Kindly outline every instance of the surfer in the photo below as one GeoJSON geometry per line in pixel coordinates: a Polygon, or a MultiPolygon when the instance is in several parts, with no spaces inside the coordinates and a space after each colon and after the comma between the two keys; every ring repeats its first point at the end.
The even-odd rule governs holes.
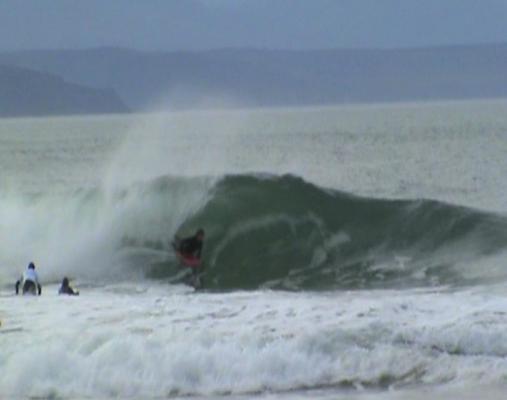
{"type": "Polygon", "coordinates": [[[198,229],[194,236],[181,239],[176,236],[174,241],[172,243],[173,248],[179,257],[184,266],[192,268],[193,282],[193,287],[200,287],[201,284],[199,276],[203,269],[201,262],[201,255],[205,233],[203,229],[198,229]]]}
{"type": "Polygon", "coordinates": [[[66,277],[64,277],[60,288],[58,294],[77,295],[79,295],[79,291],[75,291],[70,285],[69,283],[69,279],[66,277]]]}
{"type": "Polygon", "coordinates": [[[182,256],[187,258],[199,260],[200,261],[204,238],[205,234],[203,229],[199,229],[193,236],[181,239],[176,236],[175,242],[173,242],[173,246],[177,252],[179,252],[182,256]]]}
{"type": "Polygon", "coordinates": [[[33,262],[30,262],[26,270],[23,274],[21,278],[16,282],[15,289],[16,294],[19,294],[19,288],[22,283],[22,294],[31,294],[36,295],[36,287],[40,297],[41,293],[41,286],[39,282],[38,276],[35,270],[35,266],[33,262]]]}

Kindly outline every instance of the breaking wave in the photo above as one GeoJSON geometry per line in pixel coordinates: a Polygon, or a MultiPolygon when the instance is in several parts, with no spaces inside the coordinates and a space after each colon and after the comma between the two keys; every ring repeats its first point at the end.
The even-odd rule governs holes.
{"type": "Polygon", "coordinates": [[[64,196],[36,195],[22,202],[5,197],[0,199],[9,216],[18,244],[8,240],[2,243],[3,264],[31,260],[28,249],[45,270],[47,278],[57,280],[63,274],[94,280],[146,278],[180,282],[188,271],[179,265],[169,245],[174,233],[191,234],[200,226],[207,231],[203,259],[205,267],[204,287],[213,290],[269,288],[296,290],[316,290],[390,287],[394,288],[435,285],[468,285],[506,278],[498,260],[507,247],[507,220],[504,216],[431,200],[393,200],[359,197],[348,193],[322,188],[295,176],[234,175],[219,179],[162,177],[147,183],[140,183],[110,194],[96,188],[64,196]],[[12,218],[23,215],[23,223],[15,227],[12,218]]]}

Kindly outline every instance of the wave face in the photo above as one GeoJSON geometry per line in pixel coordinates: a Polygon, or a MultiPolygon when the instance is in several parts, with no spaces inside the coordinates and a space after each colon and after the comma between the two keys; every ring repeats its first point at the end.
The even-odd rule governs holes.
{"type": "Polygon", "coordinates": [[[507,246],[507,217],[429,200],[386,200],[360,197],[319,187],[294,176],[228,175],[219,180],[203,178],[162,177],[147,183],[138,183],[110,193],[98,188],[83,190],[70,194],[39,194],[21,198],[0,197],[0,215],[5,232],[17,232],[13,236],[5,235],[0,245],[2,265],[17,266],[15,270],[1,270],[6,285],[32,259],[41,266],[40,275],[47,281],[60,281],[62,275],[98,282],[148,278],[176,282],[184,281],[189,271],[179,265],[169,244],[174,234],[189,235],[202,226],[206,231],[203,261],[205,266],[204,287],[211,290],[226,290],[268,288],[292,290],[323,290],[391,287],[395,288],[440,285],[461,286],[507,279],[500,259],[507,246]]]}
{"type": "Polygon", "coordinates": [[[342,192],[322,189],[295,176],[265,177],[243,175],[226,177],[214,187],[209,200],[203,208],[189,218],[181,228],[188,232],[203,226],[207,233],[204,254],[206,269],[205,286],[214,289],[250,289],[262,287],[295,290],[306,289],[315,290],[421,286],[440,284],[465,285],[494,278],[486,271],[476,272],[488,260],[500,254],[507,246],[507,220],[503,217],[471,209],[428,200],[384,200],[358,197],[342,192]]]}

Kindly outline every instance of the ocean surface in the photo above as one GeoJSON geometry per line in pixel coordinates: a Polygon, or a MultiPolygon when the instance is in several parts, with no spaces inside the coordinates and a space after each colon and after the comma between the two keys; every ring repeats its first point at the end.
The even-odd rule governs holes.
{"type": "Polygon", "coordinates": [[[188,112],[80,117],[0,119],[0,399],[38,398],[63,399],[325,399],[502,399],[507,391],[507,100],[303,108],[188,112]],[[179,264],[169,245],[175,234],[189,235],[202,226],[205,230],[203,289],[197,291],[187,284],[190,272],[179,264]],[[30,261],[35,263],[42,282],[42,297],[14,296],[14,284],[30,261]],[[65,275],[81,293],[75,297],[57,296],[58,286],[65,275]]]}

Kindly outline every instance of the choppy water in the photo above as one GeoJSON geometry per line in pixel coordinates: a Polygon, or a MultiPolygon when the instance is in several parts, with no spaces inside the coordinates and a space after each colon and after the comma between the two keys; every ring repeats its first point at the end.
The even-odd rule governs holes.
{"type": "Polygon", "coordinates": [[[370,106],[37,119],[0,120],[0,336],[0,397],[105,398],[111,397],[160,398],[186,396],[218,398],[450,398],[499,397],[507,388],[507,277],[505,263],[507,244],[507,101],[494,101],[370,106]],[[184,284],[187,275],[170,250],[169,242],[176,232],[189,233],[202,226],[206,229],[204,291],[196,292],[184,284]],[[34,260],[44,284],[41,298],[12,297],[13,283],[29,261],[34,260]],[[57,297],[57,284],[65,274],[82,290],[78,298],[57,297]]]}

